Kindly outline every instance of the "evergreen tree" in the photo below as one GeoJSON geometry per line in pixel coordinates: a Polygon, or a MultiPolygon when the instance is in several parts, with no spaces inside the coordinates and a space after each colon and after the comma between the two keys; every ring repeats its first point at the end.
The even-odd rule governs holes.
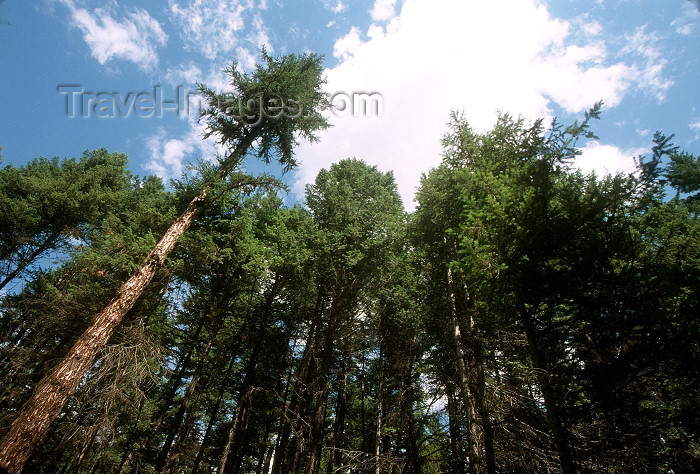
{"type": "MultiPolygon", "coordinates": [[[[239,73],[234,65],[228,70],[235,96],[215,94],[203,86],[202,91],[208,99],[210,108],[204,112],[211,133],[219,135],[223,144],[231,150],[219,167],[222,180],[241,163],[254,143],[258,142],[257,155],[268,161],[275,154],[279,162],[289,168],[294,166],[293,151],[297,135],[314,140],[314,132],[329,125],[317,110],[327,102],[320,88],[322,84],[320,57],[315,55],[296,56],[292,55],[275,59],[262,52],[266,65],[259,66],[251,76],[239,73]],[[231,102],[247,104],[249,100],[259,103],[261,107],[255,110],[253,120],[246,114],[237,113],[231,102]],[[279,114],[280,100],[294,100],[294,110],[286,110],[279,114]]],[[[108,306],[96,315],[93,323],[52,373],[45,378],[19,412],[10,429],[0,441],[0,466],[11,472],[20,472],[30,454],[46,433],[51,423],[92,363],[96,354],[104,345],[144,290],[175,245],[178,239],[187,229],[206,201],[209,189],[205,186],[182,212],[130,279],[124,283],[108,306]]],[[[233,185],[255,184],[255,179],[249,178],[233,185]]]]}
{"type": "Polygon", "coordinates": [[[10,165],[0,169],[0,291],[50,252],[59,252],[69,250],[73,242],[84,238],[91,227],[97,226],[110,210],[117,205],[120,195],[129,185],[129,175],[126,171],[127,158],[124,154],[109,153],[103,149],[85,153],[80,160],[70,159],[65,160],[38,158],[19,168],[10,165]]]}

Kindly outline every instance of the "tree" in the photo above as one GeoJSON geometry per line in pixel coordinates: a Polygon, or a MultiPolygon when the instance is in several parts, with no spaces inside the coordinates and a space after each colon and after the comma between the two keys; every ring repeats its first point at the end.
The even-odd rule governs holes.
{"type": "Polygon", "coordinates": [[[17,278],[35,262],[52,251],[67,250],[71,242],[85,238],[91,227],[97,226],[110,210],[116,206],[129,184],[129,176],[126,170],[127,158],[124,154],[110,153],[102,149],[84,153],[80,160],[70,159],[66,160],[38,158],[21,167],[6,166],[0,170],[0,291],[17,278]]]}
{"type": "MultiPolygon", "coordinates": [[[[563,128],[556,124],[546,132],[539,121],[531,125],[502,115],[492,131],[477,135],[458,116],[446,138],[444,163],[423,180],[416,214],[417,248],[424,256],[426,299],[435,315],[457,313],[461,318],[429,320],[441,347],[449,348],[449,333],[460,350],[434,354],[435,368],[446,387],[452,437],[460,437],[459,427],[452,427],[456,390],[449,385],[450,357],[465,358],[466,382],[452,382],[476,408],[466,418],[470,469],[482,470],[478,456],[488,450],[472,449],[487,439],[486,417],[492,418],[494,459],[499,469],[560,470],[567,473],[582,470],[692,470],[697,464],[697,415],[689,411],[687,399],[697,401],[698,371],[687,366],[697,360],[698,320],[690,316],[698,308],[697,275],[697,217],[691,209],[692,198],[664,200],[664,188],[669,184],[683,193],[694,192],[695,158],[678,152],[668,137],[656,134],[651,161],[640,160],[640,174],[599,178],[569,169],[569,163],[578,153],[575,139],[589,136],[590,119],[598,117],[595,107],[582,123],[563,128]],[[479,361],[483,376],[466,368],[479,361]],[[478,389],[490,394],[483,405],[478,389]]],[[[455,443],[451,451],[459,457],[461,448],[455,443]]],[[[452,469],[459,473],[459,458],[452,469]]]]}
{"type": "Polygon", "coordinates": [[[301,468],[308,473],[341,466],[342,454],[348,445],[346,429],[350,401],[348,380],[352,375],[353,359],[358,351],[357,345],[362,339],[357,332],[360,316],[369,312],[367,302],[373,300],[380,275],[379,270],[387,264],[389,256],[395,249],[397,233],[403,218],[402,204],[391,173],[384,173],[358,159],[345,159],[319,172],[313,184],[307,186],[306,200],[315,228],[309,239],[313,257],[310,261],[314,286],[312,294],[304,308],[308,315],[303,354],[298,358],[290,389],[291,399],[283,414],[289,418],[281,423],[278,445],[272,472],[296,472],[301,468]],[[331,445],[333,452],[325,467],[321,465],[329,411],[335,416],[331,445]],[[336,401],[334,408],[328,406],[334,395],[336,401]]]}
{"type": "MultiPolygon", "coordinates": [[[[165,191],[160,178],[150,177],[143,179],[132,177],[125,169],[123,182],[128,183],[112,200],[111,208],[102,220],[81,229],[81,238],[72,240],[69,247],[55,259],[63,262],[29,280],[19,293],[5,295],[0,304],[0,330],[6,343],[0,351],[0,403],[4,408],[0,423],[4,429],[40,379],[62,358],[89,324],[93,315],[108,303],[121,282],[129,276],[152,247],[175,216],[173,193],[165,191]]],[[[161,269],[155,276],[151,285],[125,317],[123,323],[105,348],[99,354],[94,368],[81,382],[79,390],[62,411],[62,423],[53,425],[43,444],[26,467],[25,471],[54,471],[76,451],[84,453],[79,457],[86,462],[104,448],[117,413],[129,414],[132,400],[136,405],[142,396],[136,383],[144,373],[148,374],[154,361],[143,354],[158,352],[159,342],[150,329],[151,323],[156,321],[171,273],[168,269],[161,269]]]]}
{"type": "MultiPolygon", "coordinates": [[[[320,247],[317,251],[318,290],[323,306],[317,325],[313,349],[317,365],[315,377],[310,383],[316,397],[311,423],[306,474],[318,471],[320,462],[327,401],[330,391],[330,373],[336,359],[335,351],[339,351],[343,360],[339,361],[339,378],[343,379],[348,376],[345,366],[356,349],[353,344],[357,339],[352,337],[360,312],[371,312],[367,302],[376,299],[380,268],[386,268],[397,249],[397,239],[403,223],[403,208],[393,177],[393,173],[383,173],[358,159],[345,159],[319,172],[314,184],[307,186],[306,201],[320,232],[320,247]]],[[[347,385],[340,381],[335,413],[336,421],[333,437],[334,451],[328,462],[342,465],[336,454],[344,449],[344,423],[347,401],[347,385]]]]}
{"type": "MultiPolygon", "coordinates": [[[[329,125],[319,111],[327,102],[321,87],[321,57],[313,54],[300,56],[290,55],[274,59],[263,50],[264,66],[259,65],[251,75],[238,72],[234,63],[228,70],[234,92],[230,94],[217,94],[203,86],[201,90],[207,99],[209,107],[204,112],[210,134],[216,134],[230,151],[220,164],[217,176],[223,181],[242,162],[251,147],[257,142],[257,156],[269,162],[273,156],[288,170],[295,165],[293,153],[297,135],[312,140],[316,139],[315,132],[329,125]],[[251,100],[257,106],[253,111],[249,105],[251,100]]],[[[189,227],[209,196],[211,185],[205,185],[199,194],[194,197],[133,275],[121,287],[109,305],[96,315],[93,322],[51,374],[44,378],[31,397],[19,411],[9,430],[0,442],[0,466],[10,472],[20,472],[33,449],[41,442],[50,425],[91,365],[99,349],[104,346],[127,312],[132,307],[174,247],[178,239],[189,227]]],[[[233,186],[254,186],[257,182],[249,177],[238,177],[233,186]]]]}

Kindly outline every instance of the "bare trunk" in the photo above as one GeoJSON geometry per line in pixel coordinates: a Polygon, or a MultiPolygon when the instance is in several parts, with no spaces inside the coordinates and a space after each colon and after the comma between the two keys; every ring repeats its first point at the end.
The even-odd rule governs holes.
{"type": "Polygon", "coordinates": [[[560,458],[562,473],[571,474],[577,471],[571,447],[571,436],[569,430],[565,427],[561,412],[559,400],[550,380],[550,376],[547,362],[542,350],[536,330],[527,314],[523,309],[523,317],[526,335],[533,357],[537,378],[544,400],[547,420],[553,435],[556,448],[560,458]]]}
{"type": "Polygon", "coordinates": [[[222,379],[217,398],[215,403],[209,413],[209,420],[198,452],[192,468],[192,474],[197,474],[199,467],[204,456],[205,449],[207,448],[208,444],[216,417],[224,397],[226,385],[231,374],[235,358],[232,356],[230,360],[225,374],[222,379]]]}
{"type": "Polygon", "coordinates": [[[378,400],[377,415],[376,433],[375,454],[375,474],[381,474],[381,450],[382,424],[382,397],[383,385],[381,379],[380,381],[377,400],[378,400]]]}
{"type": "Polygon", "coordinates": [[[122,285],[117,294],[112,300],[95,318],[92,324],[82,335],[56,368],[41,381],[30,398],[18,412],[9,430],[0,442],[0,466],[11,473],[20,473],[33,450],[43,439],[53,421],[69,398],[75,391],[82,377],[91,366],[98,352],[104,347],[116,328],[134,304],[174,246],[179,238],[189,227],[206,196],[204,192],[192,200],[184,212],[168,230],[132,277],[122,285]]]}
{"type": "MultiPolygon", "coordinates": [[[[467,316],[467,344],[471,351],[468,370],[470,374],[470,394],[473,398],[481,423],[483,438],[483,453],[485,458],[486,470],[487,474],[496,474],[496,468],[493,437],[493,429],[489,412],[486,405],[485,392],[486,394],[486,384],[484,370],[484,351],[480,340],[477,336],[475,330],[475,324],[473,313],[470,309],[471,305],[468,305],[467,316]]],[[[468,290],[465,284],[463,290],[469,301],[468,290]]]]}
{"type": "Polygon", "coordinates": [[[366,405],[365,401],[366,397],[365,382],[365,355],[364,350],[362,354],[361,373],[360,371],[361,379],[361,410],[360,414],[361,422],[361,452],[369,452],[368,441],[368,437],[366,431],[366,405]]]}
{"type": "MultiPolygon", "coordinates": [[[[274,444],[269,443],[270,435],[272,431],[274,422],[277,416],[275,410],[271,410],[268,414],[263,422],[265,426],[265,431],[262,438],[265,447],[260,454],[255,470],[255,474],[269,473],[270,462],[274,449],[274,444]]],[[[278,386],[277,393],[281,388],[281,383],[278,386]]]]}
{"type": "MultiPolygon", "coordinates": [[[[261,474],[263,473],[268,474],[270,471],[270,465],[272,461],[272,457],[275,449],[275,445],[270,445],[267,451],[264,459],[264,463],[260,466],[261,468],[256,471],[256,474],[261,474]]],[[[268,428],[267,432],[268,436],[270,431],[268,428]]],[[[270,429],[272,426],[270,424],[270,429]]]]}
{"type": "Polygon", "coordinates": [[[338,319],[334,316],[325,331],[323,349],[321,356],[320,372],[317,381],[312,385],[315,387],[314,394],[316,401],[316,405],[310,427],[309,456],[305,471],[308,474],[312,474],[317,471],[317,465],[320,461],[323,445],[324,425],[329,386],[329,375],[333,360],[333,347],[335,340],[335,324],[331,324],[338,319]]]}
{"type": "Polygon", "coordinates": [[[332,437],[331,449],[327,467],[327,474],[333,474],[335,466],[342,466],[342,455],[344,447],[345,438],[344,434],[345,422],[347,407],[347,387],[350,357],[346,353],[343,357],[343,363],[339,386],[336,406],[334,427],[332,437]]]}
{"type": "Polygon", "coordinates": [[[88,452],[94,443],[99,427],[97,422],[90,427],[88,436],[86,441],[84,442],[80,452],[76,459],[74,460],[73,465],[71,469],[71,474],[77,474],[88,452]]]}
{"type": "Polygon", "coordinates": [[[190,411],[190,402],[197,387],[198,382],[201,377],[204,370],[208,355],[220,328],[221,324],[221,316],[217,322],[215,329],[212,332],[200,358],[198,365],[191,379],[174,420],[165,442],[158,455],[155,464],[155,468],[156,472],[162,472],[166,464],[171,447],[180,429],[186,413],[190,411]]]}
{"type": "Polygon", "coordinates": [[[230,430],[227,445],[222,455],[219,472],[224,473],[238,473],[244,457],[244,452],[249,443],[249,423],[251,407],[255,390],[255,382],[257,371],[260,345],[256,345],[251,355],[246,368],[246,372],[240,393],[233,425],[230,430]]]}
{"type": "Polygon", "coordinates": [[[131,434],[127,434],[127,439],[126,446],[130,446],[130,449],[125,449],[123,454],[118,468],[116,471],[118,474],[122,473],[125,466],[128,461],[132,456],[132,454],[137,447],[136,447],[134,442],[135,440],[133,433],[136,429],[143,413],[143,409],[146,401],[142,399],[139,404],[139,408],[137,417],[132,426],[131,434]]]}
{"type": "MultiPolygon", "coordinates": [[[[208,188],[205,187],[200,194],[193,199],[185,210],[170,227],[158,243],[135,272],[120,288],[116,295],[104,309],[96,315],[91,325],[81,336],[55,369],[40,382],[29,399],[18,412],[5,436],[0,441],[0,467],[13,474],[21,472],[33,450],[41,443],[53,421],[60,412],[66,402],[75,391],[81,379],[91,366],[97,354],[106,344],[126,314],[133,306],[175,245],[180,237],[189,227],[205,201],[208,188]]],[[[234,163],[244,155],[255,140],[257,130],[254,126],[238,143],[235,149],[219,167],[219,177],[225,177],[234,163]]]]}
{"type": "Polygon", "coordinates": [[[495,459],[493,427],[491,421],[485,398],[486,386],[483,363],[481,359],[476,363],[476,383],[473,392],[475,396],[483,429],[484,443],[484,451],[486,463],[486,470],[488,474],[494,474],[497,472],[495,459]]]}
{"type": "MultiPolygon", "coordinates": [[[[181,357],[174,375],[170,380],[169,387],[167,395],[163,396],[161,406],[154,417],[155,421],[151,425],[151,430],[154,435],[159,433],[164,419],[174,400],[181,383],[189,367],[192,356],[195,348],[198,344],[199,337],[204,326],[204,319],[203,317],[198,325],[195,333],[192,337],[186,353],[181,357]]],[[[154,436],[148,439],[155,441],[156,437],[154,436]]],[[[150,443],[148,443],[146,448],[150,447],[150,443]]]]}
{"type": "MultiPolygon", "coordinates": [[[[402,415],[405,425],[405,441],[406,463],[403,472],[407,474],[421,474],[420,456],[417,435],[415,427],[414,406],[415,395],[414,394],[413,372],[414,358],[412,353],[404,378],[402,390],[401,407],[402,415]]],[[[413,342],[414,348],[417,343],[417,338],[414,337],[413,342]]]]}
{"type": "MultiPolygon", "coordinates": [[[[291,390],[291,400],[287,406],[286,401],[287,397],[285,393],[285,406],[283,406],[280,421],[282,428],[278,441],[271,473],[278,474],[285,472],[296,472],[303,447],[303,442],[305,425],[304,421],[311,401],[309,387],[310,383],[307,379],[307,374],[314,372],[314,360],[313,353],[316,349],[319,337],[322,305],[323,301],[322,295],[319,291],[316,301],[313,320],[309,330],[302,356],[299,362],[297,371],[294,375],[296,380],[291,385],[291,370],[288,379],[285,391],[291,390]],[[291,453],[290,443],[292,432],[294,437],[295,451],[291,453]]],[[[293,350],[290,356],[290,365],[293,364],[293,350]]]]}
{"type": "Polygon", "coordinates": [[[465,474],[465,468],[463,446],[460,423],[459,422],[458,409],[453,386],[449,381],[446,388],[450,441],[450,462],[452,474],[465,474]]]}
{"type": "Polygon", "coordinates": [[[464,351],[462,346],[461,327],[458,316],[454,279],[452,271],[448,266],[447,275],[450,294],[453,343],[455,352],[455,358],[457,362],[459,385],[464,405],[467,412],[468,422],[467,430],[468,434],[469,466],[470,472],[475,473],[480,472],[481,458],[481,451],[478,444],[479,436],[476,424],[476,416],[473,405],[473,399],[469,385],[468,373],[464,359],[464,351]]]}
{"type": "Polygon", "coordinates": [[[191,343],[187,344],[188,348],[187,352],[181,357],[174,375],[170,379],[167,394],[161,398],[160,408],[152,418],[156,420],[151,423],[151,434],[146,441],[145,452],[150,452],[153,443],[157,442],[159,439],[158,435],[163,427],[163,422],[167,413],[172,406],[177,392],[186,373],[188,371],[191,359],[194,353],[194,349],[198,344],[199,337],[204,326],[204,318],[202,318],[197,326],[196,332],[191,339],[191,343]]]}
{"type": "Polygon", "coordinates": [[[377,418],[375,436],[375,474],[381,474],[381,444],[383,429],[383,421],[384,393],[385,389],[384,385],[386,373],[386,369],[385,365],[386,359],[386,354],[385,341],[380,338],[379,349],[379,359],[381,367],[377,392],[377,418]]]}
{"type": "Polygon", "coordinates": [[[229,430],[227,436],[227,441],[223,449],[221,457],[219,461],[219,465],[217,471],[222,473],[225,472],[225,467],[227,463],[230,452],[234,441],[235,433],[239,419],[240,405],[236,408],[236,412],[233,419],[233,425],[229,430]]]}

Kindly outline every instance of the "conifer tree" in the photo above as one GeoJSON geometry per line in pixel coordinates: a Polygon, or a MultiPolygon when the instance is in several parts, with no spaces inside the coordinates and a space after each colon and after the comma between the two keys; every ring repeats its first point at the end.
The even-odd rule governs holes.
{"type": "MultiPolygon", "coordinates": [[[[255,144],[257,157],[269,162],[274,158],[288,170],[295,166],[293,150],[298,136],[312,140],[316,139],[315,132],[329,125],[319,110],[328,103],[322,90],[321,57],[314,54],[300,56],[292,55],[274,58],[263,51],[264,65],[259,65],[250,75],[239,72],[234,64],[227,70],[234,93],[216,93],[202,85],[201,90],[208,102],[208,107],[204,112],[210,134],[216,135],[229,152],[219,165],[218,178],[223,181],[238,167],[255,144]]],[[[97,353],[107,342],[123,318],[139,297],[174,247],[178,239],[189,227],[208,199],[211,185],[205,184],[163,236],[133,275],[123,284],[107,307],[95,315],[93,322],[53,371],[39,383],[32,396],[18,412],[9,430],[0,441],[0,467],[12,473],[20,472],[32,451],[42,440],[52,422],[76,388],[80,380],[92,364],[97,353]]],[[[238,176],[235,186],[253,186],[257,184],[255,178],[238,176]]]]}

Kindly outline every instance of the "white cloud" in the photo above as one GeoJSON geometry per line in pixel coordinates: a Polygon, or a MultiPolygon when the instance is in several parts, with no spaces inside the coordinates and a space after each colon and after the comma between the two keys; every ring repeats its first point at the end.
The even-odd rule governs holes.
{"type": "Polygon", "coordinates": [[[261,46],[264,46],[268,51],[272,52],[274,49],[270,40],[267,29],[262,18],[259,14],[255,14],[252,22],[253,30],[246,39],[250,44],[254,45],[256,53],[261,46]]]}
{"type": "Polygon", "coordinates": [[[370,12],[373,21],[381,22],[389,20],[395,16],[395,8],[396,0],[375,0],[374,4],[370,12]]]}
{"type": "Polygon", "coordinates": [[[183,135],[178,135],[177,138],[168,135],[163,129],[159,129],[157,133],[146,140],[146,145],[149,155],[149,159],[144,168],[167,181],[171,178],[180,178],[187,163],[196,163],[198,159],[211,160],[222,151],[213,139],[203,140],[203,124],[198,123],[194,118],[189,117],[188,124],[189,130],[183,135]]]}
{"type": "Polygon", "coordinates": [[[167,140],[165,131],[160,128],[157,134],[148,138],[146,144],[150,157],[150,161],[144,166],[147,170],[151,171],[158,176],[166,180],[172,177],[181,175],[183,167],[182,161],[185,155],[193,150],[194,146],[190,144],[185,140],[167,140]]]}
{"type": "MultiPolygon", "coordinates": [[[[259,47],[264,46],[272,50],[266,28],[261,18],[256,12],[253,0],[195,0],[189,4],[183,5],[174,0],[169,0],[169,7],[173,18],[180,30],[187,49],[198,51],[209,60],[213,60],[219,57],[226,56],[233,51],[242,55],[242,60],[247,60],[250,55],[256,56],[259,47]],[[247,22],[251,29],[246,32],[247,22]]],[[[263,10],[267,8],[266,2],[261,2],[257,8],[263,10]]]]}
{"type": "Polygon", "coordinates": [[[360,37],[360,30],[356,27],[352,27],[349,33],[334,43],[334,50],[333,52],[334,56],[344,61],[354,54],[358,47],[362,45],[362,41],[360,37]]]}
{"type": "MultiPolygon", "coordinates": [[[[682,14],[671,22],[671,25],[678,34],[685,36],[691,35],[694,31],[698,18],[698,12],[700,8],[695,8],[689,3],[683,4],[682,14]]],[[[700,6],[700,0],[695,0],[700,6]]]]}
{"type": "Polygon", "coordinates": [[[347,5],[342,2],[342,0],[324,0],[324,7],[331,12],[336,14],[341,13],[347,9],[347,5]]]}
{"type": "Polygon", "coordinates": [[[536,74],[543,93],[570,112],[580,111],[592,105],[593,94],[597,94],[600,99],[604,99],[607,106],[615,106],[619,104],[633,77],[633,70],[630,66],[623,63],[608,65],[603,64],[607,54],[604,44],[600,42],[582,47],[572,45],[552,54],[545,56],[535,63],[539,70],[536,74]],[[595,85],[596,89],[592,90],[591,85],[595,85]]]}
{"type": "Polygon", "coordinates": [[[462,0],[405,0],[399,13],[384,30],[373,26],[363,38],[361,29],[354,27],[335,43],[334,54],[341,62],[326,72],[329,92],[378,92],[384,97],[384,117],[333,117],[334,127],[322,135],[320,144],[303,144],[297,152],[303,166],[297,171],[294,191],[303,193],[303,185],[312,181],[320,169],[349,156],[360,158],[385,170],[393,170],[406,206],[410,207],[421,174],[438,164],[440,159],[440,140],[451,109],[464,110],[472,127],[479,132],[491,128],[499,111],[532,118],[551,118],[553,102],[569,113],[581,113],[602,98],[608,106],[618,105],[631,88],[639,87],[645,76],[656,77],[651,67],[651,54],[642,57],[642,66],[619,59],[608,51],[601,26],[591,21],[582,38],[573,40],[572,24],[550,16],[545,3],[534,0],[496,0],[488,2],[466,2],[462,0]]]}
{"type": "Polygon", "coordinates": [[[663,76],[663,70],[668,61],[664,58],[660,48],[656,46],[660,39],[654,34],[647,32],[645,27],[640,27],[632,34],[625,36],[627,44],[622,50],[622,54],[626,54],[635,57],[641,58],[641,63],[637,64],[633,67],[637,81],[637,88],[656,98],[660,102],[664,100],[667,90],[673,85],[673,81],[663,76]]]}
{"type": "Polygon", "coordinates": [[[238,42],[238,32],[244,29],[243,12],[246,8],[237,1],[201,0],[196,0],[188,5],[182,6],[176,1],[171,0],[169,4],[171,13],[181,29],[181,33],[188,48],[198,50],[208,59],[215,59],[218,54],[231,51],[238,42]]]}
{"type": "Polygon", "coordinates": [[[699,121],[692,123],[689,124],[689,128],[695,132],[695,136],[694,139],[699,141],[700,137],[700,119],[699,121]]]}
{"type": "Polygon", "coordinates": [[[145,10],[137,8],[127,13],[121,21],[114,18],[106,8],[97,8],[92,13],[83,8],[77,8],[72,0],[62,0],[63,4],[69,8],[74,26],[81,30],[85,41],[91,49],[91,54],[100,64],[104,64],[113,59],[129,60],[145,70],[149,70],[155,67],[159,61],[156,47],[165,45],[168,37],[161,27],[160,23],[152,17],[145,10]]]}
{"type": "Polygon", "coordinates": [[[590,37],[594,37],[601,34],[603,29],[602,25],[596,21],[586,21],[580,26],[585,34],[590,37]]]}
{"type": "Polygon", "coordinates": [[[188,62],[177,67],[168,69],[165,76],[166,80],[171,83],[177,85],[192,85],[202,80],[202,73],[200,68],[192,62],[188,62]]]}
{"type": "Polygon", "coordinates": [[[584,146],[581,150],[582,154],[575,159],[574,166],[587,174],[593,172],[600,177],[610,174],[613,175],[619,173],[633,173],[636,171],[635,158],[648,152],[648,149],[640,148],[634,148],[625,150],[613,145],[601,144],[596,141],[591,141],[584,146]]]}

